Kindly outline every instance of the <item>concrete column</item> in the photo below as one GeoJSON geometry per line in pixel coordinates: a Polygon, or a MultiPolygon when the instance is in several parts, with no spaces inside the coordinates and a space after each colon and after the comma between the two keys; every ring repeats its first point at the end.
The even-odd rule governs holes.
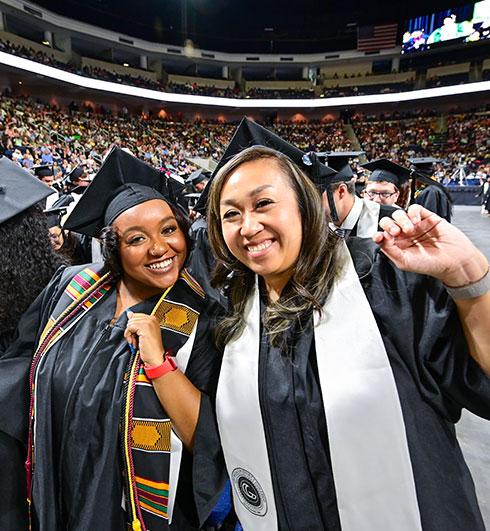
{"type": "Polygon", "coordinates": [[[245,81],[243,78],[243,74],[242,67],[238,66],[231,66],[229,70],[231,79],[232,79],[237,82],[238,85],[243,92],[245,89],[245,81]]]}
{"type": "Polygon", "coordinates": [[[222,67],[222,78],[225,79],[229,79],[229,69],[228,65],[226,65],[222,67]]]}
{"type": "Polygon", "coordinates": [[[72,52],[72,45],[71,36],[67,34],[58,33],[54,33],[53,37],[54,41],[53,45],[54,44],[56,48],[63,51],[71,56],[72,52]]]}
{"type": "Polygon", "coordinates": [[[308,66],[304,66],[302,69],[302,79],[305,80],[309,80],[309,68],[308,66]]]}
{"type": "Polygon", "coordinates": [[[148,56],[146,55],[140,55],[139,62],[141,70],[142,69],[147,70],[148,68],[148,56]]]}
{"type": "Polygon", "coordinates": [[[398,57],[394,57],[392,60],[392,71],[394,71],[399,72],[400,64],[400,58],[398,57]]]}
{"type": "Polygon", "coordinates": [[[53,35],[51,31],[47,30],[45,30],[44,33],[44,42],[48,42],[50,47],[53,47],[53,35]]]}
{"type": "Polygon", "coordinates": [[[148,62],[149,66],[149,70],[155,72],[158,80],[162,80],[162,63],[160,58],[155,58],[157,59],[153,59],[148,62]]]}
{"type": "Polygon", "coordinates": [[[0,31],[7,31],[6,24],[6,20],[5,15],[2,10],[1,12],[0,10],[0,31]]]}

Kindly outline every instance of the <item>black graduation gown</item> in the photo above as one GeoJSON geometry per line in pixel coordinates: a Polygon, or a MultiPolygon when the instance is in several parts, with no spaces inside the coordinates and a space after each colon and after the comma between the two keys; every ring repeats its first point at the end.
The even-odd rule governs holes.
{"type": "MultiPolygon", "coordinates": [[[[379,327],[394,375],[402,407],[422,523],[424,531],[484,531],[484,526],[477,503],[473,482],[456,439],[454,423],[458,421],[463,407],[490,420],[490,380],[469,356],[455,308],[441,283],[429,277],[401,272],[381,253],[372,241],[351,238],[348,242],[362,285],[379,327]]],[[[312,325],[305,327],[300,335],[290,330],[293,346],[288,358],[269,345],[263,336],[259,356],[259,396],[267,443],[280,530],[335,530],[340,528],[328,443],[328,428],[323,410],[321,390],[318,381],[312,325]]],[[[220,486],[223,480],[223,459],[212,445],[219,444],[219,435],[211,433],[211,427],[215,426],[211,401],[202,406],[195,453],[195,482],[202,518],[212,504],[211,487],[202,480],[203,475],[220,486]]],[[[346,315],[346,334],[351,333],[355,323],[350,323],[346,315]]]]}
{"type": "MultiPolygon", "coordinates": [[[[391,217],[392,213],[399,209],[390,205],[386,205],[380,204],[380,208],[378,216],[378,223],[382,218],[387,217],[391,217]]],[[[348,233],[347,237],[352,237],[357,236],[357,232],[359,223],[359,220],[358,220],[351,231],[348,233]]],[[[384,230],[378,225],[378,230],[381,231],[384,230]]]]}
{"type": "MultiPolygon", "coordinates": [[[[70,330],[49,350],[38,369],[36,427],[36,466],[33,482],[33,511],[34,529],[49,531],[57,529],[83,530],[98,529],[119,531],[126,529],[125,514],[121,506],[123,487],[119,453],[120,445],[118,436],[122,401],[122,380],[129,356],[129,349],[123,335],[127,320],[126,313],[122,314],[114,326],[108,325],[115,311],[116,294],[113,288],[70,330]]],[[[7,353],[14,368],[12,380],[0,382],[1,415],[0,421],[5,421],[8,430],[20,440],[26,441],[28,411],[27,407],[28,371],[38,335],[67,283],[82,268],[74,267],[56,275],[27,313],[28,322],[21,320],[22,339],[14,343],[7,353]],[[6,410],[6,401],[9,393],[15,396],[15,409],[11,408],[10,415],[6,410]]],[[[187,369],[187,375],[199,389],[206,391],[215,372],[216,356],[209,337],[212,308],[204,305],[199,321],[193,350],[187,369]]],[[[184,451],[172,529],[195,529],[195,511],[192,493],[191,456],[184,451]]],[[[131,311],[150,313],[160,296],[155,296],[133,307],[131,311]]],[[[0,364],[3,375],[3,359],[0,364]]]]}
{"type": "Polygon", "coordinates": [[[452,202],[448,193],[439,188],[441,187],[430,185],[420,192],[415,199],[415,203],[419,204],[450,222],[451,222],[452,212],[452,202]]]}
{"type": "Polygon", "coordinates": [[[200,216],[192,225],[189,232],[193,245],[186,264],[189,271],[199,283],[206,293],[208,297],[219,304],[224,308],[226,307],[226,300],[222,293],[211,285],[211,278],[215,266],[216,260],[210,246],[208,235],[208,228],[206,219],[200,216]]]}
{"type": "MultiPolygon", "coordinates": [[[[12,436],[4,430],[3,424],[0,424],[0,465],[1,469],[0,480],[0,529],[10,531],[26,529],[28,524],[28,508],[26,500],[26,484],[24,468],[24,463],[26,459],[26,449],[24,444],[18,439],[12,436]]],[[[12,342],[14,334],[2,334],[0,337],[0,359],[12,342]]]]}

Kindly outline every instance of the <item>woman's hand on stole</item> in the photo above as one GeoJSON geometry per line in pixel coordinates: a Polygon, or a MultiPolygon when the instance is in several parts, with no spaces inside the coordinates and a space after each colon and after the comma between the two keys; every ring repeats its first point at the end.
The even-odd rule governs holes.
{"type": "Polygon", "coordinates": [[[129,343],[137,350],[139,349],[140,356],[143,362],[149,366],[158,366],[162,364],[164,360],[164,350],[159,323],[156,317],[142,313],[135,313],[127,311],[128,320],[124,336],[129,343]]]}
{"type": "Polygon", "coordinates": [[[383,217],[379,223],[384,232],[378,232],[373,236],[373,240],[380,245],[381,251],[393,261],[397,267],[403,270],[432,276],[439,279],[445,284],[452,287],[464,286],[478,281],[488,272],[488,260],[471,242],[464,233],[436,214],[419,205],[411,205],[407,211],[401,210],[394,211],[391,217],[383,217]]]}

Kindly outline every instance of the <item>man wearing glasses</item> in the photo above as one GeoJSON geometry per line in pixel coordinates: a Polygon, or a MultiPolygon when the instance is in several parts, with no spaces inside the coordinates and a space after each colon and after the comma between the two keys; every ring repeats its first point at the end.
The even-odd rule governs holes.
{"type": "Polygon", "coordinates": [[[401,189],[408,181],[410,177],[410,170],[399,165],[387,159],[380,159],[361,165],[365,168],[371,171],[364,193],[365,198],[383,205],[396,205],[399,198],[401,189]]]}

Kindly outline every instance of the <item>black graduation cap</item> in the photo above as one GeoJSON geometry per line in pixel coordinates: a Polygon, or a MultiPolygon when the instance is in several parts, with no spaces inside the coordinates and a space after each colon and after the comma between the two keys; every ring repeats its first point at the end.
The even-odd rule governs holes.
{"type": "Polygon", "coordinates": [[[53,193],[52,189],[43,183],[38,179],[6,157],[0,157],[0,223],[4,222],[42,200],[46,198],[53,193]]]}
{"type": "Polygon", "coordinates": [[[337,174],[332,177],[329,183],[333,183],[349,181],[354,178],[354,174],[349,164],[349,160],[360,156],[364,154],[364,151],[347,151],[343,152],[331,152],[317,153],[317,156],[319,156],[320,160],[324,157],[328,165],[332,168],[337,171],[337,174]]]}
{"type": "Polygon", "coordinates": [[[83,176],[85,172],[82,166],[77,165],[65,176],[61,182],[62,190],[67,190],[71,193],[83,194],[86,190],[87,186],[74,185],[73,182],[83,176]]]}
{"type": "Polygon", "coordinates": [[[116,212],[121,213],[132,206],[154,198],[163,197],[173,206],[177,206],[174,192],[169,186],[163,173],[123,150],[115,146],[109,153],[100,169],[64,224],[65,229],[95,237],[107,223],[106,216],[109,205],[111,209],[111,218],[116,212]],[[116,206],[113,200],[117,197],[121,199],[121,204],[116,206]]]}
{"type": "Polygon", "coordinates": [[[433,173],[433,164],[443,161],[432,157],[421,157],[419,158],[413,158],[408,160],[412,165],[412,175],[416,180],[421,182],[425,185],[428,186],[432,185],[437,186],[443,190],[445,190],[444,186],[436,180],[431,178],[431,176],[433,173]]]}
{"type": "Polygon", "coordinates": [[[212,181],[220,169],[232,158],[238,153],[251,146],[263,146],[271,148],[282,153],[287,156],[309,176],[317,186],[322,187],[326,185],[329,177],[336,174],[336,171],[321,163],[317,156],[313,153],[306,153],[260,125],[249,119],[244,117],[235,132],[224,154],[213,172],[209,181],[203,191],[193,210],[199,213],[205,214],[209,193],[211,187],[212,181]]]}
{"type": "Polygon", "coordinates": [[[427,174],[431,174],[433,170],[433,164],[441,161],[442,160],[431,157],[421,157],[417,158],[412,158],[408,161],[415,167],[417,171],[427,174]]]}
{"type": "Polygon", "coordinates": [[[398,188],[399,188],[410,179],[412,172],[408,169],[385,158],[382,158],[360,165],[364,168],[372,172],[367,182],[375,182],[384,181],[392,183],[398,188]]]}
{"type": "Polygon", "coordinates": [[[78,165],[71,170],[67,176],[68,181],[73,183],[73,181],[77,180],[83,176],[84,174],[84,170],[82,166],[78,165]]]}
{"type": "Polygon", "coordinates": [[[56,208],[51,208],[44,211],[47,217],[47,222],[48,228],[57,227],[55,226],[61,227],[61,220],[62,216],[66,214],[68,208],[64,207],[54,207],[56,208]]]}
{"type": "Polygon", "coordinates": [[[210,173],[202,169],[198,169],[190,174],[185,180],[185,184],[188,186],[194,186],[206,179],[209,179],[210,175],[210,173]]]}
{"type": "Polygon", "coordinates": [[[53,173],[52,167],[48,165],[36,165],[31,168],[36,176],[39,178],[55,175],[53,173]]]}

